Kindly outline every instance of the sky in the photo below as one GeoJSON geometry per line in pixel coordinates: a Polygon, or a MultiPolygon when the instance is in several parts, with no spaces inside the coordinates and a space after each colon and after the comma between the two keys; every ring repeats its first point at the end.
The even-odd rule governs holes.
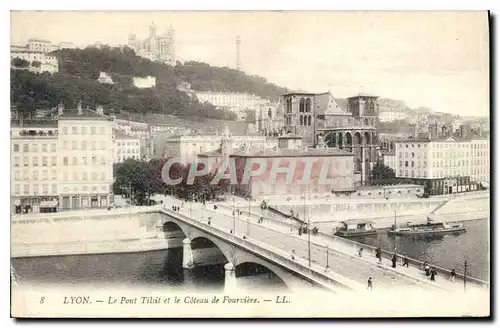
{"type": "Polygon", "coordinates": [[[185,12],[179,11],[93,12],[89,11],[51,12],[24,11],[11,13],[11,44],[24,45],[30,37],[44,38],[56,43],[67,41],[82,47],[99,41],[110,45],[127,44],[128,33],[135,33],[138,38],[146,38],[152,21],[157,27],[157,33],[163,33],[171,25],[176,31],[176,56],[180,61],[193,60],[206,62],[212,65],[236,67],[236,36],[241,38],[241,67],[247,73],[264,77],[269,81],[292,89],[313,92],[330,91],[334,97],[344,98],[362,92],[404,101],[412,108],[422,106],[463,116],[489,116],[489,40],[488,17],[486,12],[335,12],[331,11],[261,12],[185,12]]]}

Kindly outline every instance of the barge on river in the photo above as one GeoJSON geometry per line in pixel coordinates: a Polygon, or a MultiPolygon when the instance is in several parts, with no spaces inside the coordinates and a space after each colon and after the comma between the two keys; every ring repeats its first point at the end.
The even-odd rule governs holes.
{"type": "Polygon", "coordinates": [[[409,235],[410,236],[421,236],[440,235],[450,233],[458,233],[465,232],[466,228],[463,223],[453,222],[443,223],[445,222],[437,222],[427,217],[427,222],[425,223],[414,224],[408,223],[404,226],[398,227],[394,225],[392,227],[388,232],[389,234],[403,236],[409,235]]]}
{"type": "Polygon", "coordinates": [[[339,222],[343,225],[337,228],[334,232],[335,235],[342,237],[353,237],[371,235],[377,234],[377,229],[374,227],[373,222],[364,220],[356,219],[351,219],[345,221],[339,222]]]}

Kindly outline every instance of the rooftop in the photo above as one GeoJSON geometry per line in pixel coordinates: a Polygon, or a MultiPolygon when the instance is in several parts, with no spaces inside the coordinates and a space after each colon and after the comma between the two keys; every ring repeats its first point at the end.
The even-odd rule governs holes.
{"type": "Polygon", "coordinates": [[[37,53],[44,54],[44,52],[39,50],[32,50],[27,48],[23,49],[12,49],[11,47],[11,53],[37,53]]]}
{"type": "Polygon", "coordinates": [[[113,119],[111,117],[97,113],[98,112],[88,109],[82,109],[80,113],[77,109],[64,109],[63,114],[59,116],[60,121],[61,120],[95,120],[112,121],[113,119]]]}
{"type": "Polygon", "coordinates": [[[210,151],[198,154],[199,157],[218,157],[222,155],[222,149],[220,148],[217,149],[212,151],[210,151]]]}
{"type": "Polygon", "coordinates": [[[374,223],[371,221],[359,219],[348,219],[350,220],[345,220],[340,222],[347,225],[354,224],[363,224],[374,223]]]}
{"type": "Polygon", "coordinates": [[[28,39],[28,42],[37,42],[50,43],[52,43],[48,40],[37,38],[32,38],[28,39]]]}
{"type": "Polygon", "coordinates": [[[348,99],[361,97],[374,98],[379,98],[379,96],[376,96],[361,92],[354,96],[348,97],[346,98],[348,99]]]}
{"type": "Polygon", "coordinates": [[[463,138],[457,138],[449,136],[450,137],[437,137],[433,138],[425,137],[420,137],[412,138],[410,137],[407,139],[399,141],[400,142],[406,143],[419,142],[468,142],[474,140],[489,140],[489,138],[487,137],[480,136],[476,135],[472,135],[474,136],[470,136],[463,138]]]}
{"type": "Polygon", "coordinates": [[[131,139],[137,140],[139,138],[132,136],[128,135],[121,131],[121,130],[116,129],[114,130],[115,138],[116,140],[131,139]]]}
{"type": "Polygon", "coordinates": [[[17,119],[13,119],[12,121],[11,119],[11,128],[57,128],[58,126],[58,121],[56,120],[38,119],[40,120],[32,119],[26,119],[22,121],[22,126],[21,124],[21,120],[17,119]]]}
{"type": "Polygon", "coordinates": [[[302,136],[295,134],[286,134],[284,135],[279,136],[276,138],[281,139],[302,139],[302,136]]]}
{"type": "Polygon", "coordinates": [[[299,95],[314,96],[317,94],[315,93],[299,92],[293,92],[291,93],[284,94],[281,96],[288,96],[299,95]]]}
{"type": "Polygon", "coordinates": [[[277,149],[275,150],[267,149],[259,151],[248,152],[242,151],[238,151],[231,154],[230,157],[312,157],[317,156],[321,157],[336,156],[353,156],[353,153],[333,148],[322,149],[318,148],[312,148],[307,150],[299,149],[277,149]]]}

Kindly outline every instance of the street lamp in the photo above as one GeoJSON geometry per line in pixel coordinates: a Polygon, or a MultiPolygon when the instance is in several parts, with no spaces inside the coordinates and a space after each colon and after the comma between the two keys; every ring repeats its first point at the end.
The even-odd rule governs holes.
{"type": "Polygon", "coordinates": [[[326,246],[326,271],[328,271],[329,267],[329,249],[327,244],[326,246]]]}
{"type": "Polygon", "coordinates": [[[190,206],[189,211],[190,215],[189,213],[190,217],[192,217],[192,197],[191,193],[189,193],[188,198],[190,206]]]}
{"type": "Polygon", "coordinates": [[[466,292],[466,287],[467,271],[467,260],[465,260],[464,265],[464,273],[463,277],[464,287],[464,292],[466,292]]]}
{"type": "Polygon", "coordinates": [[[232,187],[233,204],[233,228],[232,232],[235,236],[235,224],[236,220],[235,203],[235,198],[234,187],[232,187]]]}
{"type": "MultiPolygon", "coordinates": [[[[311,267],[311,245],[310,232],[311,228],[310,223],[310,215],[308,215],[307,231],[308,233],[308,253],[309,267],[311,267]]],[[[303,198],[304,200],[304,220],[305,222],[306,214],[305,194],[303,198]]]]}
{"type": "Polygon", "coordinates": [[[251,193],[248,190],[245,196],[246,197],[248,197],[248,212],[247,221],[246,234],[248,237],[249,233],[249,222],[251,214],[251,197],[247,196],[251,193]]]}
{"type": "MultiPolygon", "coordinates": [[[[397,229],[396,224],[397,226],[396,217],[396,210],[394,210],[394,229],[395,231],[397,229]]],[[[396,253],[396,235],[394,235],[394,253],[396,253]]]]}

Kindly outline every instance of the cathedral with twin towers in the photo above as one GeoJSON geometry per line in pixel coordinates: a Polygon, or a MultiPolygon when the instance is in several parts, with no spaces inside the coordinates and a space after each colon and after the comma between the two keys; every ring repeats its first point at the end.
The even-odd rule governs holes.
{"type": "Polygon", "coordinates": [[[134,49],[137,55],[151,60],[171,65],[175,65],[176,61],[175,56],[175,31],[171,26],[162,34],[157,33],[157,28],[153,21],[149,29],[149,34],[148,38],[143,40],[137,39],[136,35],[132,33],[128,35],[128,46],[133,49],[134,49]]]}

